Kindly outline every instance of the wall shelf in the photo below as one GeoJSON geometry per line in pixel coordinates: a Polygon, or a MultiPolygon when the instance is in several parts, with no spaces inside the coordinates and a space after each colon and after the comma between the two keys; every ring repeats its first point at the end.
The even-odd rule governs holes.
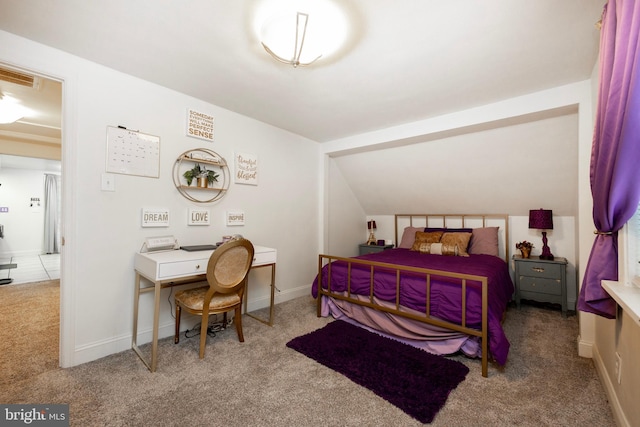
{"type": "Polygon", "coordinates": [[[228,189],[230,181],[230,175],[228,166],[226,160],[214,151],[203,148],[199,148],[184,152],[177,158],[173,168],[173,179],[176,189],[186,198],[191,201],[198,203],[210,203],[221,199],[226,193],[228,189]],[[198,178],[193,179],[192,185],[188,185],[184,173],[193,168],[196,164],[204,166],[207,170],[212,171],[218,174],[217,181],[213,182],[211,187],[197,186],[198,178]]]}

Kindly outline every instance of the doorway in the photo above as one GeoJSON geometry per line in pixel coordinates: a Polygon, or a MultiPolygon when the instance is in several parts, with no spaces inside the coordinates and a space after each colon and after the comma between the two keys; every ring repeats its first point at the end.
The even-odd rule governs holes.
{"type": "MultiPolygon", "coordinates": [[[[9,119],[0,115],[0,224],[4,226],[0,243],[0,264],[7,263],[16,268],[0,270],[0,278],[11,279],[11,283],[2,286],[24,287],[33,284],[47,282],[57,283],[56,298],[50,298],[51,286],[46,301],[58,302],[60,295],[60,245],[51,251],[44,238],[44,224],[47,174],[57,178],[58,211],[62,200],[59,182],[62,178],[62,82],[0,63],[0,102],[8,102],[24,107],[18,117],[9,119]]],[[[27,311],[18,312],[7,321],[18,327],[28,324],[27,311]]],[[[36,335],[23,337],[36,345],[49,345],[47,338],[36,335]]],[[[59,349],[55,348],[55,366],[59,366],[59,349]]],[[[59,341],[60,331],[58,327],[54,346],[59,341]]],[[[45,287],[33,286],[34,290],[45,287]]]]}

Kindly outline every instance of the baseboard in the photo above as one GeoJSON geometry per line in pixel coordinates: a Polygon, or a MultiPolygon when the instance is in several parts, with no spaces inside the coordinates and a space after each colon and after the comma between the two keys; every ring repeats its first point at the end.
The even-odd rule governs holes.
{"type": "Polygon", "coordinates": [[[601,382],[604,388],[614,416],[614,418],[618,426],[625,427],[631,427],[631,425],[628,421],[620,404],[617,394],[616,394],[614,385],[611,378],[608,373],[601,357],[596,347],[594,346],[592,351],[594,364],[601,382]]]}
{"type": "Polygon", "coordinates": [[[593,343],[591,342],[585,341],[579,336],[578,335],[577,341],[578,351],[578,355],[581,357],[588,358],[592,358],[593,356],[593,343]]]}
{"type": "MultiPolygon", "coordinates": [[[[76,347],[74,353],[72,366],[83,364],[95,360],[117,353],[131,349],[132,337],[131,333],[107,339],[76,347]]],[[[306,285],[297,288],[289,289],[275,293],[274,298],[274,304],[276,305],[283,302],[310,294],[311,285],[306,285]]],[[[269,307],[270,301],[270,295],[253,299],[249,298],[246,310],[250,312],[260,309],[269,307]]],[[[173,336],[175,323],[171,322],[167,322],[159,325],[158,335],[160,339],[173,336]]],[[[152,337],[152,328],[144,330],[139,330],[137,340],[138,345],[142,345],[151,341],[152,337]]],[[[273,321],[277,323],[277,312],[273,321]]]]}
{"type": "Polygon", "coordinates": [[[0,252],[0,258],[22,257],[31,256],[38,256],[43,254],[43,250],[24,250],[22,251],[6,251],[0,252]]]}

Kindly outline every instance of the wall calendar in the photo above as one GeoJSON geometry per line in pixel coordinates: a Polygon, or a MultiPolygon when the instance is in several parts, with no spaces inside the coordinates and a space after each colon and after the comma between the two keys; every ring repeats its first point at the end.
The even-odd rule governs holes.
{"type": "Polygon", "coordinates": [[[147,177],[159,178],[160,152],[160,137],[126,129],[122,127],[107,126],[107,147],[106,172],[133,175],[147,177]]]}

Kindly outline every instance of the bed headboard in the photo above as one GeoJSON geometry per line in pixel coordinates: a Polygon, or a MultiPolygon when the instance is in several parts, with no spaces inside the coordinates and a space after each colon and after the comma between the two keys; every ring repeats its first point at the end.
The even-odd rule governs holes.
{"type": "Polygon", "coordinates": [[[397,245],[406,226],[418,227],[466,228],[499,227],[498,234],[500,256],[508,263],[510,258],[509,249],[509,216],[506,214],[395,214],[395,241],[397,245]]]}

